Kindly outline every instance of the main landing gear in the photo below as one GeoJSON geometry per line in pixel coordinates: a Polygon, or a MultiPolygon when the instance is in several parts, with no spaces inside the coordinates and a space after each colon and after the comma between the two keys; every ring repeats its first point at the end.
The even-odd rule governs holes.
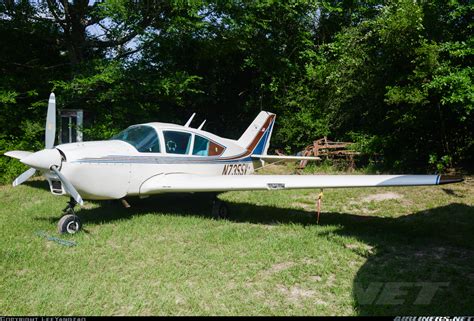
{"type": "Polygon", "coordinates": [[[74,208],[78,203],[71,197],[66,207],[63,211],[63,215],[59,221],[57,226],[59,234],[63,234],[67,233],[70,234],[74,234],[78,232],[81,228],[82,224],[79,218],[76,214],[74,208]]]}
{"type": "Polygon", "coordinates": [[[215,197],[212,203],[212,214],[215,219],[228,219],[229,217],[229,211],[227,206],[225,202],[221,201],[215,197]]]}
{"type": "MultiPolygon", "coordinates": [[[[75,213],[74,209],[77,204],[77,202],[71,197],[69,201],[63,211],[63,215],[57,224],[58,234],[74,234],[78,232],[82,228],[82,224],[79,217],[75,213]]],[[[229,211],[228,207],[225,202],[222,201],[217,198],[217,195],[214,195],[212,203],[212,214],[215,219],[229,219],[229,211]]],[[[122,200],[125,207],[130,207],[126,201],[122,200]]]]}

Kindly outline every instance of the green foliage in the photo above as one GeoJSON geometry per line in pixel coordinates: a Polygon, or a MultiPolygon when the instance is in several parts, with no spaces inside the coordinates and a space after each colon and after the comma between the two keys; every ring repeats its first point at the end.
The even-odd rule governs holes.
{"type": "MultiPolygon", "coordinates": [[[[19,127],[22,129],[21,140],[5,134],[0,134],[0,155],[11,150],[38,150],[44,148],[44,124],[31,121],[31,120],[22,121],[19,127]]],[[[0,157],[0,184],[11,183],[14,179],[16,177],[29,168],[17,160],[6,157],[0,157]]]]}
{"type": "Polygon", "coordinates": [[[349,146],[349,149],[365,154],[370,154],[381,150],[382,146],[383,146],[383,142],[379,136],[366,134],[367,133],[349,132],[348,134],[352,142],[355,142],[349,146]]]}
{"type": "Polygon", "coordinates": [[[428,4],[406,1],[395,1],[379,7],[378,14],[357,24],[344,28],[334,36],[332,41],[319,47],[311,61],[307,65],[306,79],[297,84],[306,88],[312,104],[298,107],[302,115],[308,114],[308,108],[313,114],[323,114],[327,120],[323,124],[330,129],[329,135],[339,139],[354,139],[359,142],[354,146],[366,152],[382,155],[385,167],[394,170],[427,168],[430,153],[450,155],[455,162],[467,165],[473,157],[465,153],[468,149],[472,151],[473,123],[470,117],[472,108],[472,69],[469,62],[472,57],[471,35],[464,29],[450,34],[445,31],[462,25],[467,18],[465,10],[457,10],[456,17],[452,17],[453,10],[466,5],[464,4],[451,5],[443,2],[446,11],[437,11],[428,4]],[[445,34],[443,41],[437,41],[437,34],[427,27],[435,20],[448,25],[444,32],[445,34]],[[371,144],[362,144],[357,140],[362,137],[371,137],[371,144]],[[455,39],[464,34],[463,42],[455,39]],[[363,136],[353,137],[353,132],[363,136]]]}
{"type": "Polygon", "coordinates": [[[120,128],[115,125],[111,115],[105,115],[103,120],[102,118],[100,122],[94,123],[87,127],[82,129],[85,136],[92,140],[106,140],[110,138],[116,134],[120,132],[120,128]]]}
{"type": "Polygon", "coordinates": [[[448,155],[444,155],[439,158],[436,155],[432,154],[429,158],[429,164],[433,166],[435,170],[439,173],[443,173],[445,172],[452,167],[452,157],[448,155]]]}
{"type": "Polygon", "coordinates": [[[18,95],[16,92],[12,91],[0,90],[0,103],[5,104],[12,104],[16,103],[16,96],[18,95]]]}

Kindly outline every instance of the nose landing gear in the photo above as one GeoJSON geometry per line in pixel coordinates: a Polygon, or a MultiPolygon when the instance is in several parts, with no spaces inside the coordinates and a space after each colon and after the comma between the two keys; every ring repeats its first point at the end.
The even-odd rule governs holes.
{"type": "Polygon", "coordinates": [[[59,234],[74,234],[78,232],[81,228],[82,224],[79,218],[76,214],[74,210],[75,205],[78,203],[71,197],[66,207],[63,211],[63,215],[59,221],[57,226],[59,234]]]}

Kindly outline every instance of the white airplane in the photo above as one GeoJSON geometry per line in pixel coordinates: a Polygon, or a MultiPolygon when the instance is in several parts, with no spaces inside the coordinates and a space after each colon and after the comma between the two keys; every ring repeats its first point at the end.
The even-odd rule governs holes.
{"type": "MultiPolygon", "coordinates": [[[[74,212],[75,204],[83,205],[83,199],[96,200],[123,199],[128,196],[146,197],[155,194],[171,192],[215,192],[253,190],[305,189],[326,188],[433,185],[460,182],[461,178],[436,175],[251,175],[266,162],[271,163],[280,161],[317,160],[317,157],[281,156],[267,155],[270,140],[276,115],[265,111],[260,112],[238,140],[226,139],[202,130],[205,121],[197,128],[189,127],[195,114],[183,125],[155,122],[130,126],[109,140],[73,143],[54,146],[56,127],[56,108],[55,97],[53,92],[49,98],[45,136],[45,149],[36,152],[20,151],[9,151],[4,155],[18,159],[31,168],[14,180],[13,186],[19,185],[39,171],[45,176],[49,184],[51,193],[55,195],[70,195],[70,201],[57,225],[59,233],[75,233],[81,229],[80,219],[74,212]]],[[[216,216],[226,217],[228,207],[222,202],[214,201],[213,212],[216,216]]]]}

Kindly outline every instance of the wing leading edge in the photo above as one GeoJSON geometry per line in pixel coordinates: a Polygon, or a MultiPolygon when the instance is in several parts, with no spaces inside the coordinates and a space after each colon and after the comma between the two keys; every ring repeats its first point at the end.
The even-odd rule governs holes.
{"type": "Polygon", "coordinates": [[[166,174],[155,176],[143,183],[140,189],[140,194],[152,194],[166,192],[213,192],[234,191],[257,190],[300,189],[325,188],[373,187],[390,186],[410,186],[433,185],[452,183],[462,181],[462,178],[451,178],[439,175],[259,175],[237,176],[204,176],[188,174],[166,174]]]}

